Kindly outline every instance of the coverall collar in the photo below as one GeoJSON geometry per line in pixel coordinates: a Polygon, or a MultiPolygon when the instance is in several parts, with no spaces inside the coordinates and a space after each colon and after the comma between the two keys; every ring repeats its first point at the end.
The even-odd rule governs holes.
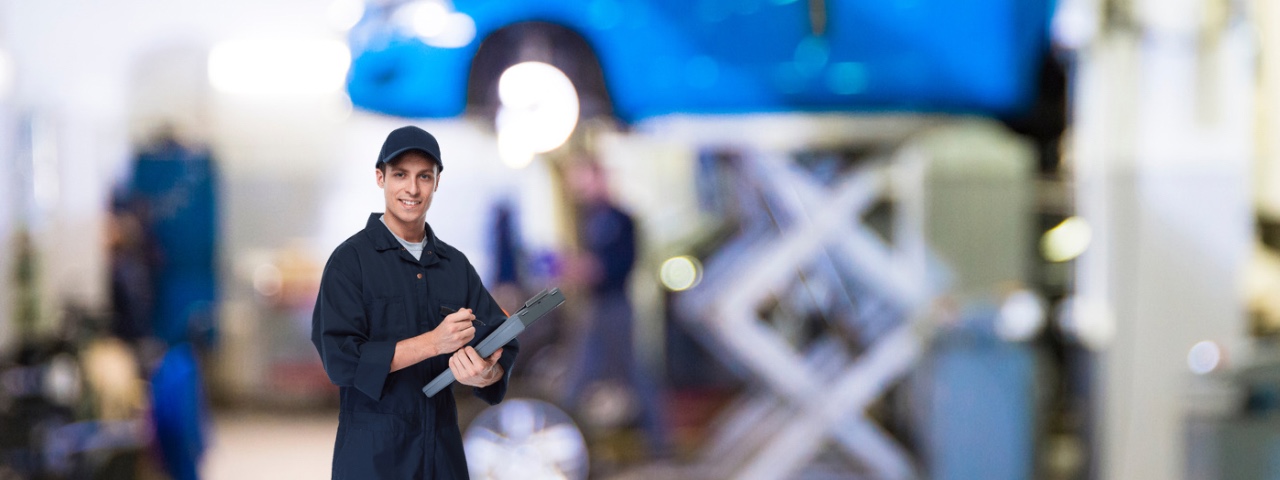
{"type": "MultiPolygon", "coordinates": [[[[371,213],[366,225],[365,231],[377,251],[381,252],[389,250],[401,250],[402,246],[391,231],[380,219],[383,213],[371,213]]],[[[420,262],[425,265],[430,265],[436,261],[436,256],[446,256],[439,247],[439,243],[430,225],[425,224],[425,248],[420,262]]],[[[405,255],[412,260],[416,260],[406,252],[405,255]]]]}

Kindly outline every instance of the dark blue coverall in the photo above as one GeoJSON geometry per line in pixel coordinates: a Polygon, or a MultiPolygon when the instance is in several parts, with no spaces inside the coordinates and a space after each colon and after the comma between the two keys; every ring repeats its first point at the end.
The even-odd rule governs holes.
{"type": "MultiPolygon", "coordinates": [[[[312,338],[331,382],[340,387],[340,415],[334,455],[332,479],[468,479],[454,396],[449,388],[430,399],[420,389],[448,367],[448,353],[389,374],[396,342],[434,329],[445,316],[443,309],[469,308],[483,325],[477,324],[473,347],[506,318],[464,254],[435,237],[429,225],[426,229],[426,244],[420,260],[409,254],[374,212],[363,229],[336,248],[324,270],[313,316],[312,338]]],[[[514,340],[504,347],[499,363],[506,372],[499,382],[473,392],[491,405],[501,401],[506,392],[519,344],[514,340]]]]}

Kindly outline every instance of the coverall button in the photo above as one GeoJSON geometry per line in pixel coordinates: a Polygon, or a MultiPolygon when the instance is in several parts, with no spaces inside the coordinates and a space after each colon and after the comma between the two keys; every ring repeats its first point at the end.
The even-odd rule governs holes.
{"type": "Polygon", "coordinates": [[[420,279],[424,278],[423,277],[423,276],[420,272],[418,275],[417,273],[417,278],[420,279]]]}

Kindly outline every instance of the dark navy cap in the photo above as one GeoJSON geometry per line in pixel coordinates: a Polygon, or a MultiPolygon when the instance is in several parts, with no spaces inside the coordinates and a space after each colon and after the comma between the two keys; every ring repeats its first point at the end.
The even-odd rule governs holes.
{"type": "Polygon", "coordinates": [[[441,172],[443,168],[438,142],[431,134],[416,126],[405,126],[392,131],[385,140],[378,158],[378,163],[389,163],[398,156],[411,150],[419,150],[435,161],[441,172]]]}

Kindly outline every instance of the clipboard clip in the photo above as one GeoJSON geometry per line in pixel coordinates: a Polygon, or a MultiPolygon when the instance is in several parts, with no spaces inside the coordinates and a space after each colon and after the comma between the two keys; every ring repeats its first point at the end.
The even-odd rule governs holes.
{"type": "Polygon", "coordinates": [[[540,293],[531,298],[524,303],[524,307],[528,308],[539,302],[548,295],[549,291],[547,289],[543,289],[540,293]]]}

